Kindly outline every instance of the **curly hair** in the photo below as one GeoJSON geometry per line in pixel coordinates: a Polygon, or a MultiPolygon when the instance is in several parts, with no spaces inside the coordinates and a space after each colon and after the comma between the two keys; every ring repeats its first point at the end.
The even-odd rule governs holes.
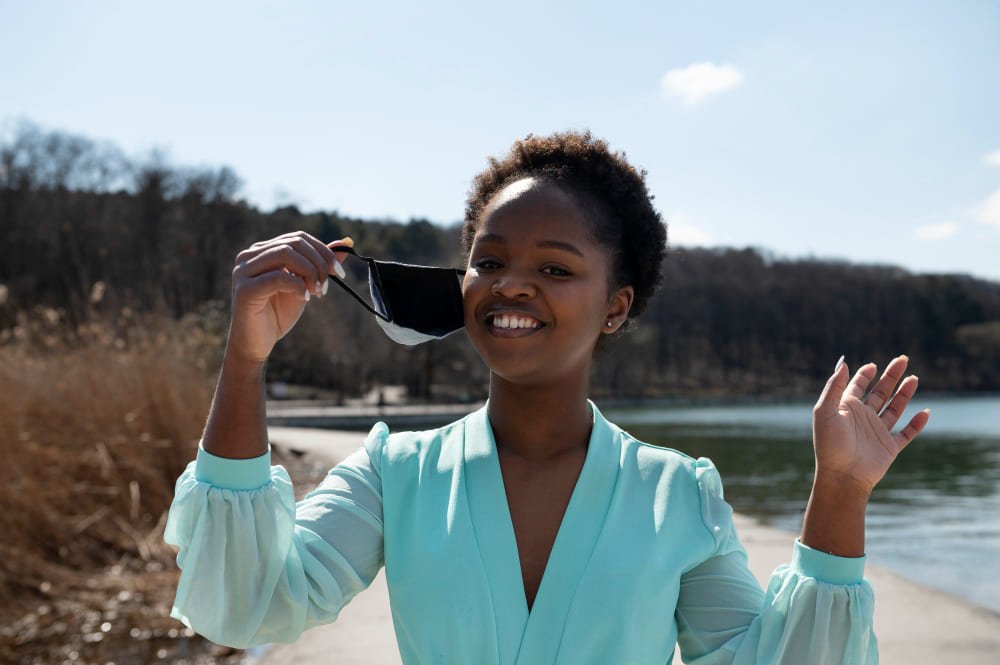
{"type": "Polygon", "coordinates": [[[468,195],[462,236],[463,248],[468,256],[483,212],[495,194],[511,183],[526,177],[534,177],[557,186],[571,197],[583,209],[595,240],[610,251],[609,291],[631,284],[635,292],[628,319],[640,315],[662,280],[662,263],[666,253],[666,226],[653,204],[645,182],[646,170],[638,170],[627,162],[625,154],[611,151],[605,141],[593,137],[590,132],[564,131],[545,136],[529,135],[515,142],[508,154],[501,159],[489,157],[489,166],[474,178],[468,195]]]}

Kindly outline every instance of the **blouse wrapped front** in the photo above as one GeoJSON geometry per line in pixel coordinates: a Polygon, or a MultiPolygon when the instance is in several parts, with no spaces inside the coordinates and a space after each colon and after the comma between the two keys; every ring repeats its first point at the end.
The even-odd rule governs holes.
{"type": "Polygon", "coordinates": [[[295,641],[305,629],[335,620],[341,609],[385,567],[395,631],[404,664],[568,665],[622,663],[665,665],[678,645],[684,662],[700,665],[876,664],[879,658],[872,628],[873,592],[863,575],[864,559],[841,558],[813,550],[796,541],[790,562],[775,570],[765,593],[750,571],[713,463],[638,441],[610,422],[591,404],[594,421],[586,459],[558,532],[533,607],[528,611],[514,534],[486,407],[440,429],[390,434],[383,422],[373,427],[363,447],[335,466],[316,489],[296,505],[289,476],[281,466],[271,466],[269,453],[250,460],[226,460],[201,450],[179,479],[164,538],[179,548],[177,562],[182,571],[172,615],[212,641],[237,647],[295,641]]]}

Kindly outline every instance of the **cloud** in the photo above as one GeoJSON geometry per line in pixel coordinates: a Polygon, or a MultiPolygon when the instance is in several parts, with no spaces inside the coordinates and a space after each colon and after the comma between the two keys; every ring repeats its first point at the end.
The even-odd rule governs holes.
{"type": "Polygon", "coordinates": [[[715,244],[715,240],[708,232],[692,223],[689,217],[681,213],[667,215],[668,229],[668,241],[671,246],[685,245],[690,246],[706,246],[715,244]]]}
{"type": "Polygon", "coordinates": [[[989,166],[1000,166],[1000,148],[988,154],[983,157],[983,163],[989,166]]]}
{"type": "Polygon", "coordinates": [[[914,235],[920,240],[929,241],[938,240],[954,236],[958,230],[958,226],[955,222],[947,221],[942,223],[926,225],[919,227],[914,230],[914,235]]]}
{"type": "Polygon", "coordinates": [[[744,78],[743,74],[732,65],[718,65],[708,62],[693,64],[684,68],[670,70],[663,75],[660,83],[662,95],[680,98],[685,104],[692,105],[697,103],[710,96],[718,94],[733,88],[740,84],[744,78]]]}
{"type": "Polygon", "coordinates": [[[996,190],[983,202],[975,207],[973,211],[973,215],[977,222],[993,226],[1000,230],[1000,190],[996,190]]]}

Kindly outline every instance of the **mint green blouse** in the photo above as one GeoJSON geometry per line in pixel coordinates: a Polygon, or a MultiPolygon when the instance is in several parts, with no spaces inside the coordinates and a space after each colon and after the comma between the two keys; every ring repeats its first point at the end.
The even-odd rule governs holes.
{"type": "Polygon", "coordinates": [[[516,544],[493,435],[485,407],[452,424],[431,431],[390,433],[383,423],[376,424],[363,447],[332,469],[322,483],[296,505],[288,474],[266,455],[248,460],[222,459],[202,450],[178,480],[164,538],[179,548],[177,562],[182,571],[172,615],[214,642],[239,647],[296,640],[303,630],[329,621],[385,567],[395,631],[404,664],[547,665],[667,664],[677,645],[685,662],[701,665],[877,664],[878,656],[872,627],[873,593],[863,575],[864,559],[839,558],[796,543],[789,564],[778,567],[763,592],[748,568],[714,464],[639,441],[610,422],[591,404],[594,422],[586,458],[557,535],[532,609],[527,608],[516,544]]]}

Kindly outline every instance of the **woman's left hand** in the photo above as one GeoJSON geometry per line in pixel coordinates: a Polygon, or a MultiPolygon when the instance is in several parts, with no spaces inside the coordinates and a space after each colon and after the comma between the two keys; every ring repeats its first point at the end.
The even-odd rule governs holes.
{"type": "Polygon", "coordinates": [[[891,432],[917,389],[918,379],[913,374],[900,381],[906,369],[908,357],[900,356],[892,360],[867,396],[865,392],[877,374],[877,366],[873,363],[866,364],[848,381],[848,368],[841,362],[827,383],[813,411],[813,433],[816,462],[816,479],[827,478],[850,482],[869,493],[885,474],[901,450],[912,441],[928,422],[929,410],[919,411],[898,433],[891,432]]]}

